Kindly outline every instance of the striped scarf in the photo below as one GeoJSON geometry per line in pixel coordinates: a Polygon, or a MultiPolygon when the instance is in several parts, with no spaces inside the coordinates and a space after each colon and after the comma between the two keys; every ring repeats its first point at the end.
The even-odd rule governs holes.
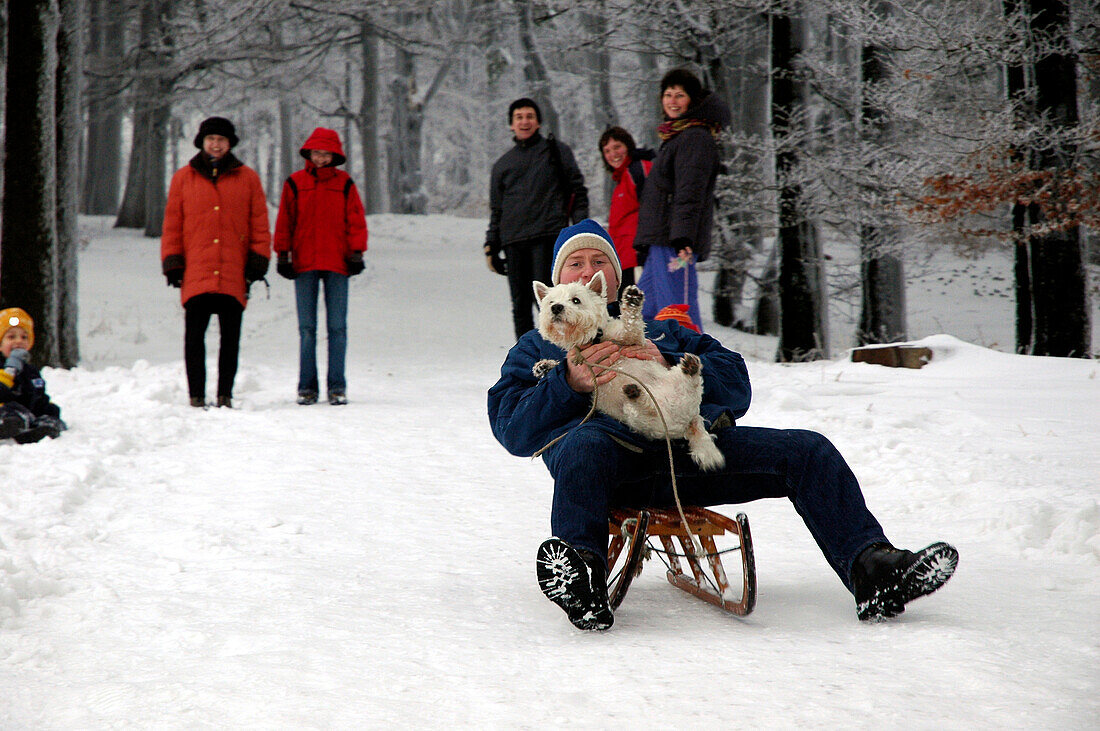
{"type": "Polygon", "coordinates": [[[657,133],[662,142],[667,141],[689,127],[699,126],[703,126],[708,128],[712,135],[717,137],[720,132],[720,125],[711,121],[695,118],[679,118],[665,122],[658,126],[657,133]]]}

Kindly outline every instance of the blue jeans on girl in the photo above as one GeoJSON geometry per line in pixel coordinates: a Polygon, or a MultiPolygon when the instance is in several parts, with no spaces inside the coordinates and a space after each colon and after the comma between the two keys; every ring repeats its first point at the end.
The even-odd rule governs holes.
{"type": "Polygon", "coordinates": [[[298,393],[319,393],[316,357],[316,338],[319,289],[323,282],[328,343],[327,388],[329,395],[346,393],[345,368],[347,333],[348,276],[334,272],[313,270],[298,273],[294,281],[300,340],[298,393]]]}

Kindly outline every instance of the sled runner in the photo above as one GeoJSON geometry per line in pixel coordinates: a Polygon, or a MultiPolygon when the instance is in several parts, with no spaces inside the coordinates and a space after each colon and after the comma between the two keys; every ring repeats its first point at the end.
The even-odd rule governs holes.
{"type": "Polygon", "coordinates": [[[734,521],[714,511],[698,507],[685,507],[684,512],[692,534],[697,536],[705,554],[702,559],[696,556],[690,536],[685,532],[679,513],[674,509],[647,508],[639,510],[614,508],[609,519],[610,544],[608,551],[608,594],[611,607],[616,608],[621,604],[634,578],[641,572],[643,559],[653,552],[666,556],[667,578],[672,585],[735,615],[744,616],[753,611],[756,595],[755,563],[747,516],[740,512],[734,521]],[[722,553],[740,552],[742,572],[741,591],[731,588],[722,561],[722,553]],[[736,538],[736,545],[722,550],[714,537],[728,535],[736,538]],[[650,537],[658,537],[663,549],[657,549],[647,543],[650,537]],[[680,560],[685,560],[692,574],[685,573],[680,560]]]}

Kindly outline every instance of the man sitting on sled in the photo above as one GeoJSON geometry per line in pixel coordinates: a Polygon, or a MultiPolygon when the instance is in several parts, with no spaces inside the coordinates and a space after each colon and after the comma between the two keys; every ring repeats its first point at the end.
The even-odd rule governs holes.
{"type": "MultiPolygon", "coordinates": [[[[704,472],[687,456],[683,441],[673,443],[679,498],[684,505],[709,506],[783,497],[790,499],[832,568],[855,597],[859,620],[876,620],[899,615],[908,602],[937,590],[951,577],[957,563],[957,550],[945,543],[935,543],[916,553],[894,548],[867,507],[855,475],[830,441],[816,432],[734,425],[749,409],[751,391],[744,359],[710,337],[669,320],[647,322],[645,346],[621,347],[613,342],[598,342],[579,350],[585,362],[612,365],[621,358],[649,359],[673,368],[685,353],[695,353],[703,362],[704,392],[701,412],[725,459],[725,467],[704,472]]],[[[537,570],[540,586],[580,630],[606,630],[614,623],[606,594],[608,513],[613,506],[670,507],[674,502],[665,442],[646,439],[610,417],[599,413],[584,422],[595,386],[614,379],[618,374],[580,364],[533,330],[523,335],[507,354],[498,382],[488,391],[488,412],[493,435],[511,454],[528,458],[561,436],[541,457],[555,480],[551,519],[552,536],[539,547],[537,570]],[[531,372],[535,363],[548,358],[561,362],[540,379],[531,372]]],[[[609,236],[595,221],[586,220],[562,230],[554,249],[552,284],[589,281],[601,270],[608,283],[609,298],[615,300],[621,269],[609,236]]],[[[618,315],[618,303],[608,304],[612,315],[618,315]]]]}

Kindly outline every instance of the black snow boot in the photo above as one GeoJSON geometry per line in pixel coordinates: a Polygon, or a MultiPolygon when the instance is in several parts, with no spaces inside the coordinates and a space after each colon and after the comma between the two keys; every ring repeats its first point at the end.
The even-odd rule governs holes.
{"type": "Polygon", "coordinates": [[[608,601],[605,566],[598,555],[584,549],[577,549],[558,538],[549,538],[539,547],[537,559],[537,576],[540,587],[546,596],[565,611],[572,624],[581,630],[607,630],[613,625],[614,617],[608,601]]]}
{"type": "Polygon", "coordinates": [[[0,414],[0,439],[4,439],[13,437],[28,428],[26,422],[18,416],[13,414],[0,414]]]}
{"type": "Polygon", "coordinates": [[[884,543],[877,543],[864,550],[854,562],[851,577],[851,583],[857,607],[858,618],[862,621],[883,619],[896,616],[904,611],[905,604],[940,588],[954,574],[958,561],[958,551],[948,543],[937,542],[916,553],[899,549],[884,543]]]}

